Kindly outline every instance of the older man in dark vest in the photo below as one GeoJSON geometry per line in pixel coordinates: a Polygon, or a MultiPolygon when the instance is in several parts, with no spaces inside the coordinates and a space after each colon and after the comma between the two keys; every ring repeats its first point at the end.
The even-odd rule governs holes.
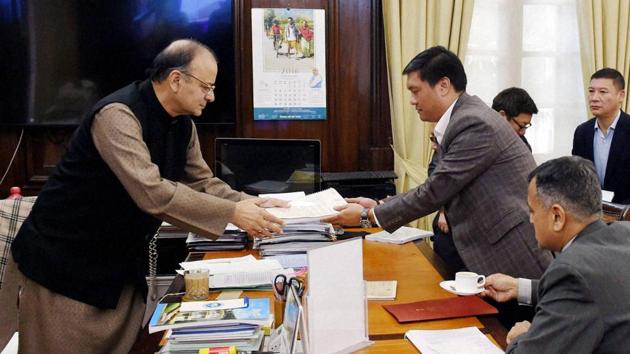
{"type": "Polygon", "coordinates": [[[20,298],[19,320],[20,352],[128,353],[141,326],[147,289],[144,277],[147,267],[147,244],[164,220],[187,230],[211,237],[222,234],[227,223],[232,222],[252,235],[263,236],[280,231],[282,221],[267,213],[261,206],[283,204],[278,201],[260,199],[235,191],[215,177],[202,158],[196,128],[189,115],[199,116],[207,103],[214,101],[214,84],[218,70],[216,58],[209,48],[194,40],[180,40],[172,43],[155,57],[146,81],[132,83],[99,101],[74,134],[67,152],[51,176],[13,243],[12,252],[25,283],[20,298]]]}

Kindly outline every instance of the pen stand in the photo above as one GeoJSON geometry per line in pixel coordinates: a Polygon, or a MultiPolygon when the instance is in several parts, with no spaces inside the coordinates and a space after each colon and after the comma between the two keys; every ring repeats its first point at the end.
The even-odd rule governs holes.
{"type": "Polygon", "coordinates": [[[291,343],[287,343],[286,337],[291,335],[287,333],[283,326],[279,326],[279,327],[273,330],[270,336],[268,347],[266,349],[271,352],[282,354],[304,354],[302,346],[302,341],[298,340],[295,341],[293,350],[290,349],[291,343]]]}
{"type": "Polygon", "coordinates": [[[282,354],[288,354],[290,349],[291,348],[287,348],[286,341],[283,340],[283,326],[281,325],[272,331],[270,336],[268,348],[269,351],[276,352],[282,354]]]}
{"type": "Polygon", "coordinates": [[[285,301],[277,300],[279,299],[274,299],[274,319],[275,327],[280,328],[283,322],[284,316],[285,301]]]}

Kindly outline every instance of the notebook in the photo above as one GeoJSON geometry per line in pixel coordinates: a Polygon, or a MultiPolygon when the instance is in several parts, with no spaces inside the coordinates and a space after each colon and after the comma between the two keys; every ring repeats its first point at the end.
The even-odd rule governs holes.
{"type": "Polygon", "coordinates": [[[403,226],[397,230],[392,233],[385,231],[378,232],[373,234],[366,235],[365,239],[371,241],[383,242],[385,243],[402,244],[419,239],[428,237],[433,236],[433,233],[429,231],[403,226]]]}
{"type": "Polygon", "coordinates": [[[464,297],[460,297],[421,301],[412,303],[389,305],[383,305],[386,311],[393,315],[399,323],[441,319],[465,317],[481,315],[497,314],[498,310],[494,307],[476,296],[468,296],[464,297]]]}
{"type": "Polygon", "coordinates": [[[366,295],[368,300],[393,300],[396,298],[397,280],[392,280],[390,281],[366,281],[366,295]]]}

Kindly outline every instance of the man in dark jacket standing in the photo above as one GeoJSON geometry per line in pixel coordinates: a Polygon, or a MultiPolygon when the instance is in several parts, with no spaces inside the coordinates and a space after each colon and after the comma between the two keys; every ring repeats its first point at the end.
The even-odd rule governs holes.
{"type": "Polygon", "coordinates": [[[613,202],[626,204],[630,204],[630,116],[620,109],[622,103],[625,98],[625,80],[621,73],[611,68],[604,68],[594,73],[591,78],[588,97],[590,109],[594,117],[576,128],[574,135],[572,154],[591,160],[594,164],[599,178],[601,188],[614,193],[613,202]]]}

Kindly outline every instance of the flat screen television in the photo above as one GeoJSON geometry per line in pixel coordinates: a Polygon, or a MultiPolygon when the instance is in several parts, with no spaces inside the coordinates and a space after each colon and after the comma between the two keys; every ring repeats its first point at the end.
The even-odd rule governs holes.
{"type": "Polygon", "coordinates": [[[320,190],[321,178],[321,149],[319,140],[233,138],[217,138],[215,142],[215,174],[234,189],[254,195],[270,193],[282,193],[300,191],[309,194],[320,190]]]}
{"type": "Polygon", "coordinates": [[[194,121],[203,124],[235,124],[235,57],[233,0],[128,0],[122,1],[100,0],[68,0],[60,1],[42,0],[0,0],[0,83],[2,90],[0,97],[0,125],[77,125],[96,100],[136,80],[146,79],[145,71],[156,54],[173,40],[181,38],[193,38],[207,45],[216,52],[219,63],[219,71],[216,84],[216,101],[206,107],[202,116],[194,121]]]}

